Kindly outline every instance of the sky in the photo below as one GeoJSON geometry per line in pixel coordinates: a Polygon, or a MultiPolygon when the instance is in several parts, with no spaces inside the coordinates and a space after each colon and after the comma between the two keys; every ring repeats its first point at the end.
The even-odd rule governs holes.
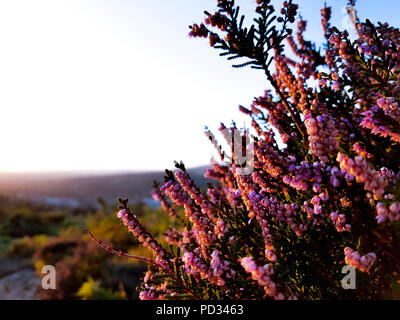
{"type": "MultiPolygon", "coordinates": [[[[261,71],[248,69],[235,69],[202,39],[188,38],[189,25],[203,20],[203,11],[215,9],[216,0],[0,0],[0,171],[24,172],[29,171],[133,171],[156,170],[173,167],[173,160],[183,160],[188,168],[207,164],[214,153],[211,145],[203,133],[205,124],[216,133],[220,122],[228,124],[234,119],[239,126],[249,125],[248,119],[238,111],[238,104],[249,106],[255,96],[262,95],[268,85],[261,71]]],[[[386,22],[398,27],[399,0],[358,0],[358,11],[360,18],[386,22]]],[[[308,23],[307,38],[320,44],[321,34],[319,11],[324,2],[317,0],[300,0],[300,14],[308,23]]],[[[339,27],[348,27],[348,21],[343,10],[347,0],[326,0],[327,5],[333,6],[333,24],[339,27]]],[[[246,14],[254,8],[254,0],[237,1],[246,14]]],[[[272,1],[279,7],[281,1],[272,1]]]]}

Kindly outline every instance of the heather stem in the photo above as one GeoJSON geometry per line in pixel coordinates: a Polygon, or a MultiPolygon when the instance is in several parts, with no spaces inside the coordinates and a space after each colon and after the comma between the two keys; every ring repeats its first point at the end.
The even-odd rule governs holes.
{"type": "Polygon", "coordinates": [[[305,134],[302,129],[289,103],[277,84],[275,80],[273,78],[270,72],[267,67],[263,63],[262,66],[268,79],[272,85],[279,96],[284,105],[288,111],[290,115],[300,134],[302,135],[303,141],[306,141],[305,134]]]}
{"type": "Polygon", "coordinates": [[[193,291],[188,288],[172,273],[163,266],[154,261],[150,259],[138,256],[132,255],[126,253],[121,250],[116,250],[107,245],[100,240],[95,237],[89,230],[86,230],[92,239],[102,248],[108,252],[117,256],[130,258],[140,260],[153,265],[161,269],[169,275],[175,283],[181,287],[187,293],[191,295],[192,295],[195,300],[201,300],[201,298],[196,295],[193,291]]]}

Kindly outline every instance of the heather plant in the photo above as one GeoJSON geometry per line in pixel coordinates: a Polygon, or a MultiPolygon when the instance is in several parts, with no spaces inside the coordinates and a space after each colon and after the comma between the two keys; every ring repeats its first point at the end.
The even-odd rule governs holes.
{"type": "Polygon", "coordinates": [[[163,186],[156,184],[152,195],[162,204],[173,224],[163,235],[170,246],[163,246],[140,222],[126,199],[121,199],[117,216],[139,242],[153,253],[153,258],[136,257],[113,248],[94,238],[102,247],[117,255],[144,260],[150,265],[140,288],[140,299],[370,299],[393,298],[399,277],[400,161],[400,31],[386,24],[359,21],[355,10],[349,10],[357,36],[353,41],[346,30],[341,31],[330,24],[331,8],[325,7],[320,11],[325,43],[322,49],[304,38],[307,22],[297,18],[297,29],[293,32],[298,6],[291,1],[284,1],[281,9],[276,11],[269,0],[256,0],[254,24],[246,27],[234,0],[218,0],[216,13],[205,12],[205,22],[191,26],[190,37],[208,38],[210,46],[221,51],[220,55],[239,62],[233,67],[249,67],[263,71],[272,89],[267,90],[247,107],[239,107],[252,121],[252,131],[221,124],[220,131],[230,148],[230,157],[208,128],[206,134],[220,155],[221,160],[230,160],[230,165],[214,159],[205,176],[217,181],[201,191],[188,174],[183,163],[176,163],[176,172],[166,170],[163,186]],[[346,265],[356,269],[356,290],[342,288],[342,268],[346,265]],[[239,160],[237,149],[250,155],[245,162],[239,160]],[[242,144],[231,138],[240,133],[242,144]],[[243,174],[243,167],[251,167],[249,174],[243,174]]]}

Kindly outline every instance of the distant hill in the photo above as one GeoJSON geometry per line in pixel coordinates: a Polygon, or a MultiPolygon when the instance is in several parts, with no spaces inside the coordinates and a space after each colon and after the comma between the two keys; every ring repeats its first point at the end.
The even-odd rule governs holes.
{"type": "MultiPolygon", "coordinates": [[[[118,197],[127,197],[131,202],[144,201],[150,202],[153,181],[156,180],[163,184],[164,171],[155,171],[153,172],[138,172],[116,173],[99,174],[89,173],[21,173],[0,173],[0,194],[3,195],[55,205],[75,207],[88,206],[93,206],[97,204],[96,200],[99,196],[110,203],[114,203],[118,197]]],[[[207,181],[212,182],[204,177],[206,166],[188,169],[189,173],[195,181],[201,187],[205,187],[207,181]]]]}

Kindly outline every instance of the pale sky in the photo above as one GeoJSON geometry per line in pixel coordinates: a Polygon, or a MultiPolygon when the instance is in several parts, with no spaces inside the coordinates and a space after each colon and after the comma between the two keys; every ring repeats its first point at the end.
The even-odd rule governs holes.
{"type": "MultiPolygon", "coordinates": [[[[261,72],[247,69],[235,69],[202,39],[190,39],[188,25],[202,21],[204,9],[212,10],[215,6],[215,0],[0,0],[0,171],[147,170],[171,168],[174,160],[183,160],[188,167],[208,164],[214,151],[202,131],[206,124],[216,133],[221,120],[228,125],[234,119],[240,126],[248,119],[238,112],[238,104],[249,106],[253,98],[263,94],[266,82],[261,72]]],[[[397,0],[386,1],[358,0],[360,18],[370,17],[374,21],[387,21],[397,26],[400,4],[397,0]]],[[[321,38],[319,13],[324,1],[300,0],[301,14],[310,23],[309,37],[315,41],[321,38]]],[[[334,22],[339,27],[343,24],[345,0],[325,1],[334,7],[334,22]]],[[[254,0],[241,0],[245,12],[254,6],[254,0]]]]}

